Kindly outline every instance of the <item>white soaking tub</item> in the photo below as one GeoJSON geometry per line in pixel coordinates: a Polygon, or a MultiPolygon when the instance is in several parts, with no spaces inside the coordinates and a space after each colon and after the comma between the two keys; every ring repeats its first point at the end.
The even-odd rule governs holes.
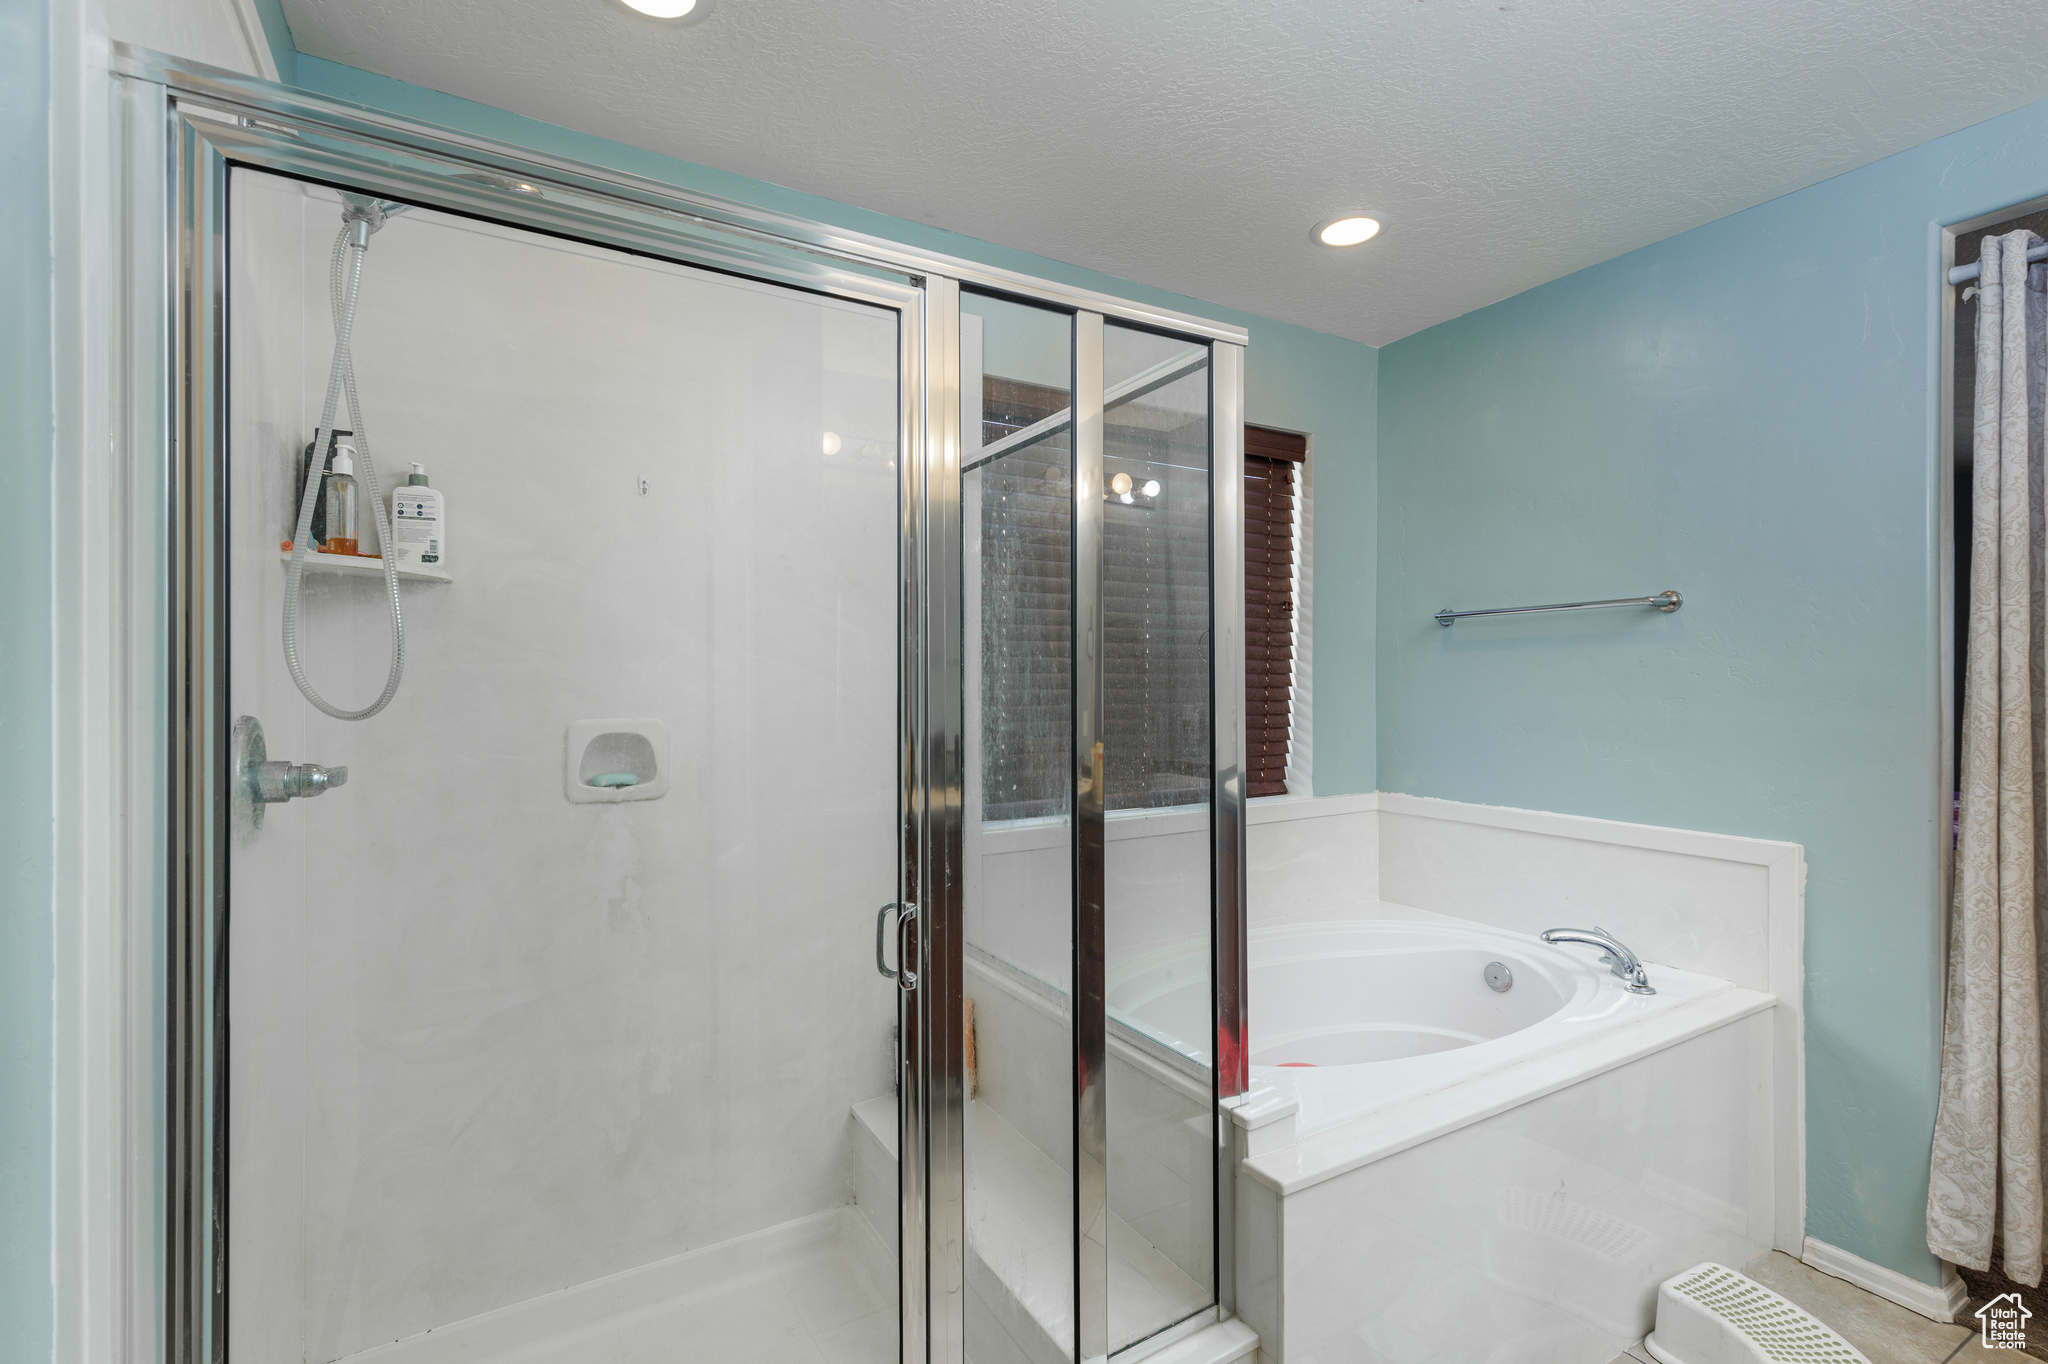
{"type": "MultiPolygon", "coordinates": [[[[1740,1265],[1772,1244],[1778,1211],[1772,1163],[1772,996],[1648,962],[1654,995],[1632,995],[1587,946],[1561,944],[1430,913],[1377,904],[1355,920],[1266,926],[1251,934],[1247,1011],[1253,1090],[1238,1108],[1240,1307],[1271,1359],[1604,1363],[1648,1330],[1660,1279],[1707,1258],[1740,1265]],[[1506,992],[1488,987],[1486,968],[1498,964],[1513,978],[1506,992]]],[[[1175,954],[1161,953],[1115,974],[1109,985],[1112,1018],[1156,1043],[1204,1059],[1208,1009],[1175,954]]]]}
{"type": "MultiPolygon", "coordinates": [[[[1304,1135],[1681,1008],[1720,992],[1736,992],[1761,1009],[1769,1000],[1712,978],[1656,966],[1650,974],[1656,995],[1632,995],[1587,946],[1546,945],[1536,938],[1410,910],[1411,916],[1258,928],[1250,939],[1248,1018],[1253,1079],[1300,1099],[1297,1130],[1304,1135]],[[1485,980],[1487,967],[1499,963],[1511,973],[1510,989],[1496,992],[1485,980]]],[[[1172,951],[1134,963],[1109,984],[1109,1009],[1113,1019],[1159,1043],[1207,1064],[1208,1001],[1186,955],[1172,951]]]]}

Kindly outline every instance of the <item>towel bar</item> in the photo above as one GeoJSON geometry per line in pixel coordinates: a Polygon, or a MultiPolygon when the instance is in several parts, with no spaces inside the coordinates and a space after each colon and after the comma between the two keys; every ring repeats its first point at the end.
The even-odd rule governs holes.
{"type": "Polygon", "coordinates": [[[1641,598],[1615,599],[1508,608],[1493,608],[1462,611],[1441,610],[1433,617],[1439,625],[1448,628],[1457,619],[1469,617],[1629,606],[1649,606],[1666,613],[1674,612],[1682,606],[1683,600],[1678,590],[1668,590],[1655,595],[1641,598]]]}

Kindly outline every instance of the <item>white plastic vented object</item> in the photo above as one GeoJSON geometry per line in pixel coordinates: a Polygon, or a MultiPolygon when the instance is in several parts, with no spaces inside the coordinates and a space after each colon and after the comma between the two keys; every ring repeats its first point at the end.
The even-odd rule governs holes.
{"type": "Polygon", "coordinates": [[[1707,1261],[1665,1281],[1659,1288],[1655,1330],[1644,1343],[1652,1356],[1663,1364],[1869,1364],[1868,1360],[1842,1337],[1796,1304],[1723,1265],[1707,1261]]]}

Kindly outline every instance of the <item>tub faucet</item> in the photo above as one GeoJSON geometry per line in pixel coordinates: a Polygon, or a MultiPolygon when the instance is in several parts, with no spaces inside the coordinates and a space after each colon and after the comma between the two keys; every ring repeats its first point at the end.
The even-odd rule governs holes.
{"type": "Polygon", "coordinates": [[[1597,927],[1590,929],[1556,928],[1544,931],[1539,937],[1547,944],[1579,943],[1603,948],[1602,963],[1610,964],[1611,973],[1622,979],[1631,993],[1648,995],[1658,993],[1649,983],[1643,966],[1633,952],[1605,930],[1597,927]]]}

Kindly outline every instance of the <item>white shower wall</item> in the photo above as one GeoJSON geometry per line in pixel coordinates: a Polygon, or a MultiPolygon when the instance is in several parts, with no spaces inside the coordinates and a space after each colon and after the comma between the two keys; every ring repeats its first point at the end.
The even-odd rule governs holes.
{"type": "MultiPolygon", "coordinates": [[[[331,347],[325,277],[340,210],[331,192],[243,171],[233,183],[230,471],[231,707],[264,723],[272,757],[349,766],[346,787],[271,809],[261,833],[237,835],[231,858],[229,1142],[231,1341],[237,1359],[323,1361],[851,1201],[848,1107],[889,1089],[895,992],[872,965],[874,909],[896,895],[897,328],[888,312],[420,211],[392,220],[369,249],[355,346],[372,447],[386,485],[416,459],[448,499],[451,584],[405,583],[407,677],[388,711],[358,725],[321,717],[295,691],[278,638],[295,455],[313,433],[331,347]],[[573,720],[649,716],[667,724],[671,788],[661,800],[573,805],[563,797],[564,732],[573,720]]],[[[380,688],[387,649],[381,578],[308,575],[301,631],[309,673],[331,701],[358,707],[380,688]]]]}

